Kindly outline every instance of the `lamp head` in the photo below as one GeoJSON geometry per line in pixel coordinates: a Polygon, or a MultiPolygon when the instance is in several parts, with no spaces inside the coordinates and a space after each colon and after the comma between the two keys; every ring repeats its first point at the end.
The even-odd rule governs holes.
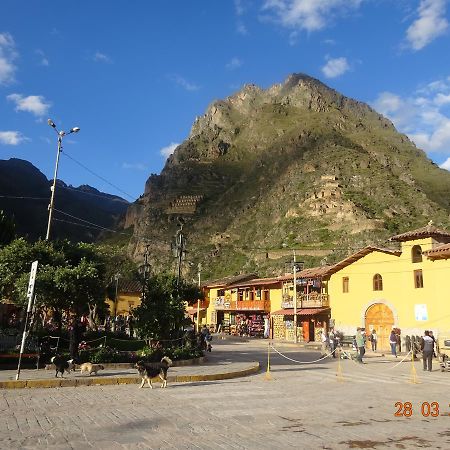
{"type": "Polygon", "coordinates": [[[51,126],[51,127],[56,129],[56,125],[54,123],[51,119],[47,119],[49,120],[47,121],[49,126],[51,126]]]}
{"type": "Polygon", "coordinates": [[[80,131],[80,128],[78,127],[73,127],[70,131],[70,133],[76,133],[80,131]]]}

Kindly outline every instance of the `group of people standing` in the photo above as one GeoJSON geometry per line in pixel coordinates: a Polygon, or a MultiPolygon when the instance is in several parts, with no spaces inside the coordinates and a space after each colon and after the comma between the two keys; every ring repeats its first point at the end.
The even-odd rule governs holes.
{"type": "MultiPolygon", "coordinates": [[[[358,327],[356,333],[353,344],[357,352],[356,361],[362,364],[366,349],[366,340],[370,340],[372,352],[376,352],[379,338],[374,328],[367,337],[363,328],[358,327]]],[[[420,346],[422,351],[423,367],[424,371],[432,371],[432,357],[436,356],[435,349],[436,342],[432,331],[426,330],[420,342],[420,346]]],[[[339,336],[332,327],[328,333],[323,329],[321,333],[322,355],[325,356],[328,350],[336,359],[336,350],[339,345],[339,336]]],[[[399,328],[393,328],[389,337],[389,341],[392,355],[398,358],[398,352],[401,352],[401,334],[399,328]]]]}
{"type": "Polygon", "coordinates": [[[323,356],[327,354],[327,349],[329,350],[333,357],[334,358],[336,358],[336,349],[338,346],[339,340],[337,335],[333,328],[331,328],[328,335],[324,329],[321,333],[322,353],[323,356]]]}

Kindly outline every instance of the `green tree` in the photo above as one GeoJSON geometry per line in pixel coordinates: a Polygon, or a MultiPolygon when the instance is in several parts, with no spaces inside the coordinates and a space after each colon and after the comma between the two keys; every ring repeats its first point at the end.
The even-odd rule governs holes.
{"type": "Polygon", "coordinates": [[[9,243],[14,239],[15,233],[15,224],[13,219],[6,216],[3,210],[0,210],[0,247],[1,247],[9,243]]]}
{"type": "Polygon", "coordinates": [[[19,305],[25,304],[27,286],[31,264],[35,260],[39,261],[35,290],[37,307],[42,311],[49,309],[60,328],[62,312],[66,311],[78,317],[86,314],[90,319],[91,327],[95,328],[95,319],[98,312],[106,309],[105,298],[106,287],[108,283],[107,275],[107,262],[104,256],[91,244],[73,243],[66,241],[49,242],[45,241],[38,241],[32,244],[28,243],[23,239],[19,239],[12,242],[0,250],[0,296],[8,298],[19,305]]]}
{"type": "Polygon", "coordinates": [[[144,289],[145,297],[139,307],[134,310],[134,314],[136,318],[136,329],[141,337],[159,340],[167,340],[180,338],[182,334],[182,328],[185,321],[185,302],[191,305],[195,303],[198,299],[203,297],[203,295],[196,285],[189,284],[183,281],[177,287],[177,279],[172,275],[165,273],[151,275],[148,279],[144,289]]]}

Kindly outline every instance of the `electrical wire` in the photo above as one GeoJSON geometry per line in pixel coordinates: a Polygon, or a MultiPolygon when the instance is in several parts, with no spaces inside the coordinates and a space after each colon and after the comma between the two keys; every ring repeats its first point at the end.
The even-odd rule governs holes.
{"type": "Polygon", "coordinates": [[[61,153],[70,159],[81,167],[88,171],[90,173],[106,183],[128,197],[134,201],[136,197],[134,197],[114,184],[107,180],[107,179],[96,173],[82,163],[77,160],[65,151],[61,153]]]}
{"type": "Polygon", "coordinates": [[[54,208],[54,211],[64,215],[80,221],[85,223],[91,226],[96,227],[103,230],[121,234],[128,235],[127,233],[123,233],[119,232],[119,231],[104,227],[95,223],[91,222],[81,218],[65,212],[61,210],[54,208]]]}
{"type": "Polygon", "coordinates": [[[23,196],[19,196],[1,195],[0,193],[0,198],[13,199],[19,199],[38,200],[45,200],[49,201],[49,198],[43,197],[33,197],[23,196]]]}

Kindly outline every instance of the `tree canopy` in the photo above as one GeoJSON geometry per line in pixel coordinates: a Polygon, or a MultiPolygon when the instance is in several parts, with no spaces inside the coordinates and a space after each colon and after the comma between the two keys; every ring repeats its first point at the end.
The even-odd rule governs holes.
{"type": "Polygon", "coordinates": [[[3,210],[0,210],[0,247],[1,247],[9,243],[14,239],[15,233],[15,224],[13,218],[7,217],[3,210]]]}
{"type": "Polygon", "coordinates": [[[204,296],[196,285],[191,284],[181,281],[177,286],[177,280],[175,276],[165,273],[151,275],[147,281],[144,288],[145,295],[140,306],[133,311],[136,318],[136,328],[140,337],[158,340],[167,340],[176,339],[181,336],[183,326],[185,322],[185,302],[191,305],[204,296]]]}
{"type": "MultiPolygon", "coordinates": [[[[38,260],[39,264],[35,283],[36,303],[38,308],[52,310],[57,320],[64,310],[76,316],[88,315],[92,327],[96,313],[106,309],[105,298],[106,289],[110,281],[109,274],[121,263],[114,260],[115,267],[111,267],[111,252],[99,249],[94,244],[74,243],[66,240],[60,241],[38,241],[30,244],[23,239],[17,239],[0,249],[0,297],[8,299],[19,305],[23,305],[26,300],[27,287],[31,265],[33,261],[38,260]]],[[[131,263],[126,266],[132,267],[131,263]]]]}

